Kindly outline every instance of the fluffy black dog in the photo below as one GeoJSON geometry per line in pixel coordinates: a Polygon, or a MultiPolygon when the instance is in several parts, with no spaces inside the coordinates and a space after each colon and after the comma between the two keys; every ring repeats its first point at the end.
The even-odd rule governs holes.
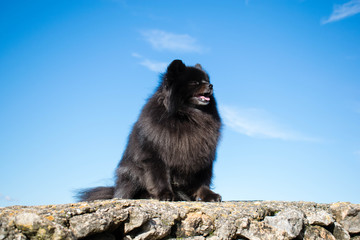
{"type": "Polygon", "coordinates": [[[210,186],[212,177],[213,163],[215,159],[216,149],[220,135],[221,121],[213,94],[213,86],[209,81],[209,77],[198,63],[195,67],[186,67],[181,60],[174,60],[168,67],[166,72],[162,77],[160,85],[144,107],[138,120],[133,127],[126,149],[116,171],[116,187],[102,187],[86,190],[80,194],[80,200],[85,201],[114,198],[133,199],[149,198],[163,200],[182,200],[221,201],[221,196],[210,190],[210,186]]]}

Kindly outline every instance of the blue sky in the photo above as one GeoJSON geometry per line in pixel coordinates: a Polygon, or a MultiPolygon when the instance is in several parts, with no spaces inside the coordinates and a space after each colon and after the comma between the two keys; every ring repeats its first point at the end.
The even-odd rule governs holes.
{"type": "Polygon", "coordinates": [[[0,6],[0,206],[53,204],[75,202],[73,197],[75,189],[112,184],[114,171],[123,152],[130,130],[147,98],[151,95],[158,83],[160,74],[173,59],[181,59],[188,65],[199,63],[209,72],[224,124],[214,172],[214,190],[220,193],[224,200],[271,200],[331,202],[344,201],[360,203],[360,186],[359,182],[360,162],[360,0],[287,0],[185,1],[93,0],[2,0],[0,6]]]}

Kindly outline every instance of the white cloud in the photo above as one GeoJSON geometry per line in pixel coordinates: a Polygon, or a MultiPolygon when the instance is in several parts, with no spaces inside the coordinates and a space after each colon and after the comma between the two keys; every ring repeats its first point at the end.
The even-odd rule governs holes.
{"type": "Polygon", "coordinates": [[[250,137],[259,138],[264,138],[285,140],[300,141],[318,141],[313,138],[307,137],[302,134],[286,128],[273,121],[269,114],[265,110],[251,108],[249,109],[240,109],[228,106],[221,106],[220,108],[222,117],[223,117],[225,124],[235,131],[250,137]]]}
{"type": "Polygon", "coordinates": [[[160,73],[165,71],[166,67],[167,67],[167,63],[153,61],[148,59],[144,59],[140,64],[148,68],[149,70],[160,73]]]}
{"type": "Polygon", "coordinates": [[[163,62],[156,61],[148,59],[137,53],[132,53],[132,56],[136,58],[140,59],[140,64],[144,66],[150,70],[157,73],[160,73],[165,71],[167,66],[167,63],[163,62]]]}
{"type": "Polygon", "coordinates": [[[132,56],[136,58],[143,58],[143,56],[139,54],[134,52],[133,54],[132,52],[132,56]]]}
{"type": "Polygon", "coordinates": [[[338,21],[343,19],[357,14],[360,13],[360,0],[352,0],[348,2],[341,5],[335,5],[332,13],[329,18],[323,21],[322,20],[322,24],[326,24],[332,22],[338,21]]]}
{"type": "Polygon", "coordinates": [[[0,194],[0,200],[4,200],[8,202],[12,202],[16,200],[12,198],[13,197],[7,196],[0,194]]]}
{"type": "Polygon", "coordinates": [[[154,49],[159,50],[179,51],[182,52],[202,52],[202,46],[198,45],[196,39],[187,34],[178,34],[167,32],[160,30],[153,29],[149,30],[141,31],[141,34],[146,38],[144,39],[151,44],[154,49]]]}

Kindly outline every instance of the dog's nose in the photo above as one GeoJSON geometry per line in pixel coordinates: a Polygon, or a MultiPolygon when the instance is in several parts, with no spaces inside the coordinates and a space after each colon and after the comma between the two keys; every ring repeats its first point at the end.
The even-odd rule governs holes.
{"type": "Polygon", "coordinates": [[[211,84],[208,85],[209,89],[213,89],[213,85],[211,84]]]}

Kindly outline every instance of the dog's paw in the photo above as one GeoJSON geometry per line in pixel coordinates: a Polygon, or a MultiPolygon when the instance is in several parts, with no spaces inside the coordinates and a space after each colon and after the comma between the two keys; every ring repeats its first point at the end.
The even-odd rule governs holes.
{"type": "Polygon", "coordinates": [[[198,196],[196,200],[198,201],[211,202],[221,202],[222,200],[222,199],[221,195],[220,195],[216,193],[212,192],[202,196],[198,196]]]}
{"type": "Polygon", "coordinates": [[[218,194],[209,189],[207,186],[203,186],[196,192],[195,199],[196,201],[213,202],[221,202],[222,198],[221,195],[218,194]]]}
{"type": "Polygon", "coordinates": [[[176,200],[176,198],[173,192],[169,190],[165,190],[167,191],[162,191],[161,194],[160,192],[156,198],[161,201],[172,201],[176,200]]]}

